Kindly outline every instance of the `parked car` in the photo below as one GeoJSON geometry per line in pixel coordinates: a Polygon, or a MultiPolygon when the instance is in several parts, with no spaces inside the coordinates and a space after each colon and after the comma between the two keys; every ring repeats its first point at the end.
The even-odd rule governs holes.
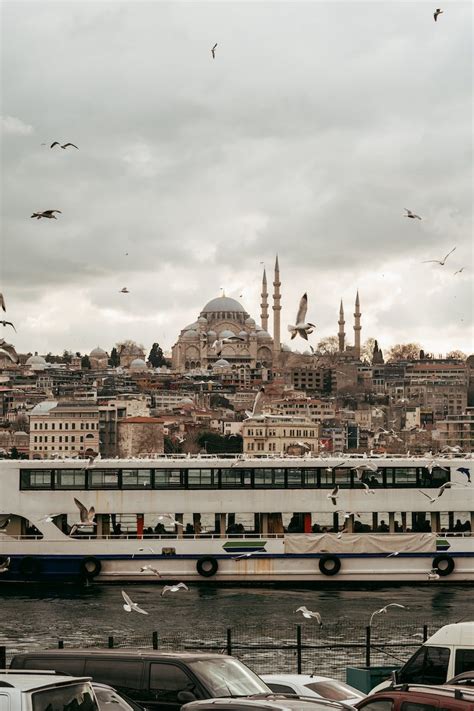
{"type": "Polygon", "coordinates": [[[457,687],[405,684],[370,695],[355,706],[360,711],[474,711],[474,693],[470,690],[457,687]]]}
{"type": "Polygon", "coordinates": [[[323,698],[335,701],[342,701],[353,705],[366,697],[363,693],[351,686],[343,682],[322,676],[297,674],[262,674],[260,676],[273,692],[288,694],[296,694],[309,697],[323,698]]]}
{"type": "Polygon", "coordinates": [[[10,670],[2,671],[0,673],[0,709],[8,711],[42,711],[48,709],[73,709],[77,711],[99,711],[96,697],[89,678],[75,678],[55,674],[49,671],[20,672],[10,670]]]}
{"type": "Polygon", "coordinates": [[[474,668],[472,671],[468,671],[458,675],[449,680],[445,685],[462,686],[473,688],[474,686],[474,668]]]}
{"type": "Polygon", "coordinates": [[[127,697],[124,694],[120,694],[117,690],[110,686],[92,681],[91,684],[95,693],[100,711],[143,711],[143,708],[127,697]],[[113,703],[113,709],[111,706],[113,703]]]}
{"type": "Polygon", "coordinates": [[[192,702],[183,706],[183,711],[355,711],[355,707],[339,702],[329,701],[321,698],[279,694],[263,694],[250,697],[240,698],[218,698],[192,702]]]}
{"type": "Polygon", "coordinates": [[[182,705],[191,701],[216,697],[241,696],[271,693],[269,687],[248,667],[233,657],[219,654],[166,652],[118,649],[60,649],[17,654],[11,660],[11,669],[48,669],[77,676],[86,675],[92,677],[93,681],[110,685],[144,708],[159,711],[179,711],[182,705]]]}
{"type": "Polygon", "coordinates": [[[421,684],[438,685],[445,684],[452,676],[474,669],[474,622],[463,622],[459,623],[446,625],[440,629],[427,640],[404,665],[400,670],[393,672],[393,678],[385,681],[375,687],[370,693],[374,693],[397,684],[421,684]]]}

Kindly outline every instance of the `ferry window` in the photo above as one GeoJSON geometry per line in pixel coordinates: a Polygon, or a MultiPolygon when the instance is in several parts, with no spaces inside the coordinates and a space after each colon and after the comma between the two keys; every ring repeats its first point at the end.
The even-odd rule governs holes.
{"type": "Polygon", "coordinates": [[[86,472],[81,470],[66,469],[64,470],[56,470],[56,488],[63,489],[86,489],[86,472]]]}
{"type": "Polygon", "coordinates": [[[302,473],[301,469],[294,468],[286,469],[287,477],[287,484],[288,488],[301,488],[302,484],[302,473]]]}
{"type": "Polygon", "coordinates": [[[351,488],[353,479],[356,480],[357,478],[350,469],[346,468],[339,468],[335,470],[335,483],[341,488],[351,488]]]}
{"type": "Polygon", "coordinates": [[[470,671],[474,669],[474,649],[457,649],[455,657],[455,669],[454,674],[456,675],[465,672],[470,671]]]}
{"type": "Polygon", "coordinates": [[[396,467],[394,468],[387,469],[387,485],[397,487],[417,487],[417,469],[413,467],[409,468],[396,467]],[[392,476],[388,476],[390,472],[392,476]]]}
{"type": "Polygon", "coordinates": [[[115,470],[109,469],[111,470],[94,470],[89,472],[89,482],[90,488],[118,488],[119,484],[118,472],[115,470]]]}
{"type": "Polygon", "coordinates": [[[154,486],[156,489],[163,488],[183,488],[184,484],[184,479],[183,472],[178,469],[155,469],[154,486]]]}
{"type": "Polygon", "coordinates": [[[435,467],[432,471],[431,482],[431,486],[438,488],[444,483],[450,480],[450,473],[449,469],[445,469],[440,467],[435,467]]]}
{"type": "Polygon", "coordinates": [[[255,485],[254,483],[255,488],[285,488],[285,471],[282,469],[259,468],[255,470],[255,485]]]}
{"type": "Polygon", "coordinates": [[[303,486],[308,487],[318,487],[318,469],[303,469],[303,486]]]}
{"type": "Polygon", "coordinates": [[[332,488],[334,485],[334,470],[330,468],[324,468],[320,470],[320,484],[321,488],[332,488]]]}
{"type": "MultiPolygon", "coordinates": [[[[188,469],[188,488],[200,488],[215,487],[214,476],[215,472],[211,469],[188,469]]],[[[216,486],[217,484],[217,471],[216,473],[216,486]]]]}
{"type": "Polygon", "coordinates": [[[379,470],[375,472],[368,471],[364,473],[363,482],[369,485],[371,489],[383,487],[385,486],[384,479],[384,471],[379,470]]]}
{"type": "Polygon", "coordinates": [[[124,469],[122,472],[122,488],[151,488],[151,471],[148,469],[124,469]]]}
{"type": "Polygon", "coordinates": [[[221,484],[222,488],[228,488],[241,487],[243,484],[243,471],[235,469],[221,469],[221,484]]]}
{"type": "Polygon", "coordinates": [[[51,489],[53,478],[51,470],[22,470],[21,472],[20,489],[51,489]]]}

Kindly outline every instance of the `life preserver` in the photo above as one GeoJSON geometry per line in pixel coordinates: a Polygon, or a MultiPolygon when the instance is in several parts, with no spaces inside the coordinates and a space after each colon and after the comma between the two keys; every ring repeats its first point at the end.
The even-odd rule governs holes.
{"type": "Polygon", "coordinates": [[[215,575],[218,569],[218,562],[215,558],[211,557],[203,557],[198,560],[196,566],[197,571],[201,576],[206,577],[211,577],[215,575]]]}
{"type": "Polygon", "coordinates": [[[448,576],[454,571],[455,565],[454,559],[450,556],[446,555],[439,555],[434,558],[432,562],[432,566],[441,577],[448,576]],[[440,564],[445,564],[440,568],[440,564]]]}
{"type": "Polygon", "coordinates": [[[80,571],[82,576],[89,580],[90,580],[97,576],[101,571],[101,561],[95,557],[90,556],[83,559],[80,564],[80,571]]]}
{"type": "Polygon", "coordinates": [[[24,577],[31,578],[37,578],[41,571],[41,563],[39,559],[35,557],[31,556],[26,556],[21,559],[19,566],[19,570],[24,577]]]}
{"type": "Polygon", "coordinates": [[[335,576],[339,571],[341,567],[341,563],[340,559],[336,556],[330,555],[323,555],[319,561],[319,568],[322,574],[329,576],[335,576]]]}

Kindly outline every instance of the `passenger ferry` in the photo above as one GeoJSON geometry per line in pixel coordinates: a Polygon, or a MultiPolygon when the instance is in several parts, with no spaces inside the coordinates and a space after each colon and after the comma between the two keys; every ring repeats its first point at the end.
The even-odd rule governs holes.
{"type": "Polygon", "coordinates": [[[437,458],[404,456],[346,456],[249,458],[245,456],[163,456],[148,459],[108,460],[0,461],[0,582],[68,581],[73,582],[176,581],[321,583],[386,582],[417,581],[433,584],[474,581],[474,464],[469,454],[437,458]]]}

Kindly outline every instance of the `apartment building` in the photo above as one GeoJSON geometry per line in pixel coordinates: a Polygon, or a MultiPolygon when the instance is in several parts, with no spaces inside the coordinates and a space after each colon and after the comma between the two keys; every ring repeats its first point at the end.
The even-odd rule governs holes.
{"type": "Polygon", "coordinates": [[[30,458],[45,459],[55,456],[85,456],[99,453],[99,411],[96,405],[74,402],[43,401],[34,407],[29,413],[30,423],[30,431],[29,442],[30,458]]]}
{"type": "Polygon", "coordinates": [[[319,424],[312,422],[308,417],[272,416],[265,415],[245,420],[242,427],[243,445],[243,452],[253,455],[296,454],[301,454],[306,452],[317,453],[319,449],[319,424]]]}

